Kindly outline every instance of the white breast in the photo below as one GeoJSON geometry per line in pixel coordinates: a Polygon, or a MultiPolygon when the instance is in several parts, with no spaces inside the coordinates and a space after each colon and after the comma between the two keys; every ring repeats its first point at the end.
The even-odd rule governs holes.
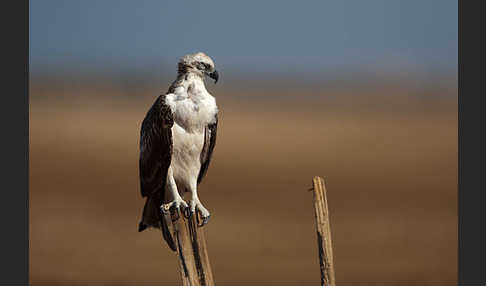
{"type": "Polygon", "coordinates": [[[215,99],[205,89],[199,90],[193,90],[189,94],[184,87],[178,87],[173,94],[166,95],[166,102],[170,107],[174,115],[174,120],[189,133],[203,128],[209,124],[214,122],[216,113],[218,111],[215,99]]]}
{"type": "Polygon", "coordinates": [[[166,95],[166,102],[170,107],[174,115],[174,124],[172,128],[173,150],[171,165],[173,175],[178,187],[184,186],[185,188],[189,188],[191,184],[196,184],[201,165],[200,161],[200,157],[204,144],[204,132],[207,125],[214,122],[217,111],[215,99],[205,89],[201,90],[192,90],[189,94],[184,87],[178,87],[173,94],[166,95]]]}
{"type": "Polygon", "coordinates": [[[204,143],[204,130],[192,132],[187,132],[183,127],[176,123],[175,122],[172,128],[173,148],[171,166],[174,178],[179,188],[183,186],[188,190],[192,184],[195,184],[201,167],[200,156],[204,143]]]}

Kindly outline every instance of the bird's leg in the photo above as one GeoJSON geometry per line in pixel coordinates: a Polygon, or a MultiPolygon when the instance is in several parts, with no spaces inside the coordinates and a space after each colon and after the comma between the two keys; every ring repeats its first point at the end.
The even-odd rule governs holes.
{"type": "Polygon", "coordinates": [[[203,221],[201,222],[200,226],[203,226],[208,223],[210,216],[210,214],[208,210],[203,206],[198,197],[197,192],[197,183],[194,183],[191,187],[191,193],[190,208],[191,214],[195,214],[198,210],[200,214],[203,221]]]}
{"type": "Polygon", "coordinates": [[[171,208],[173,208],[177,210],[179,210],[181,206],[186,209],[188,208],[188,204],[184,201],[178,191],[177,186],[173,177],[173,173],[171,168],[169,168],[168,172],[166,188],[169,192],[173,200],[166,204],[163,204],[161,207],[162,212],[165,213],[169,212],[171,208]]]}

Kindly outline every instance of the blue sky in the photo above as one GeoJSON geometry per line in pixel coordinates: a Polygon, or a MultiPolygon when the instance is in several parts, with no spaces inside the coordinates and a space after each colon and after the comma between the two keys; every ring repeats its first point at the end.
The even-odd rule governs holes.
{"type": "Polygon", "coordinates": [[[117,0],[82,1],[30,0],[30,53],[33,70],[43,64],[92,67],[103,66],[146,66],[169,65],[173,67],[179,57],[190,52],[203,51],[211,56],[219,67],[250,72],[306,72],[339,70],[357,67],[398,70],[409,68],[421,70],[447,70],[455,73],[457,65],[457,1],[416,0],[400,1],[395,0],[271,1],[132,1],[117,0]]]}

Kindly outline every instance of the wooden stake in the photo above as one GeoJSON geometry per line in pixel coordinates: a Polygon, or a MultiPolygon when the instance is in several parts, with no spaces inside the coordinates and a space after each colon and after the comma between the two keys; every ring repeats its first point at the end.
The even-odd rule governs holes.
{"type": "Polygon", "coordinates": [[[313,192],[317,234],[318,248],[320,266],[321,282],[321,286],[335,286],[335,278],[333,260],[331,236],[330,223],[325,184],[323,179],[317,176],[313,178],[313,192]]]}
{"type": "Polygon", "coordinates": [[[214,284],[204,233],[204,227],[199,227],[197,215],[192,215],[188,218],[185,218],[183,214],[178,211],[171,215],[170,219],[173,223],[169,223],[169,228],[177,247],[177,251],[180,267],[180,271],[182,279],[182,285],[187,286],[214,286],[214,284]]]}

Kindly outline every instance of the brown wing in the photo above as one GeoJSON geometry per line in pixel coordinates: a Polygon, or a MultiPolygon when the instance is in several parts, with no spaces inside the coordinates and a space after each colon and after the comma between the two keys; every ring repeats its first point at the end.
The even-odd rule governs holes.
{"type": "Polygon", "coordinates": [[[168,169],[170,165],[173,147],[171,129],[173,125],[173,115],[170,107],[165,104],[165,95],[161,95],[154,103],[146,115],[142,123],[141,131],[140,144],[139,172],[141,188],[141,193],[143,197],[156,193],[160,199],[164,199],[165,185],[168,169]]]}
{"type": "Polygon", "coordinates": [[[211,159],[214,148],[216,143],[217,132],[218,118],[216,114],[215,122],[206,126],[205,131],[205,139],[203,149],[200,156],[201,164],[201,168],[198,177],[198,184],[201,182],[207,172],[211,159]]]}

